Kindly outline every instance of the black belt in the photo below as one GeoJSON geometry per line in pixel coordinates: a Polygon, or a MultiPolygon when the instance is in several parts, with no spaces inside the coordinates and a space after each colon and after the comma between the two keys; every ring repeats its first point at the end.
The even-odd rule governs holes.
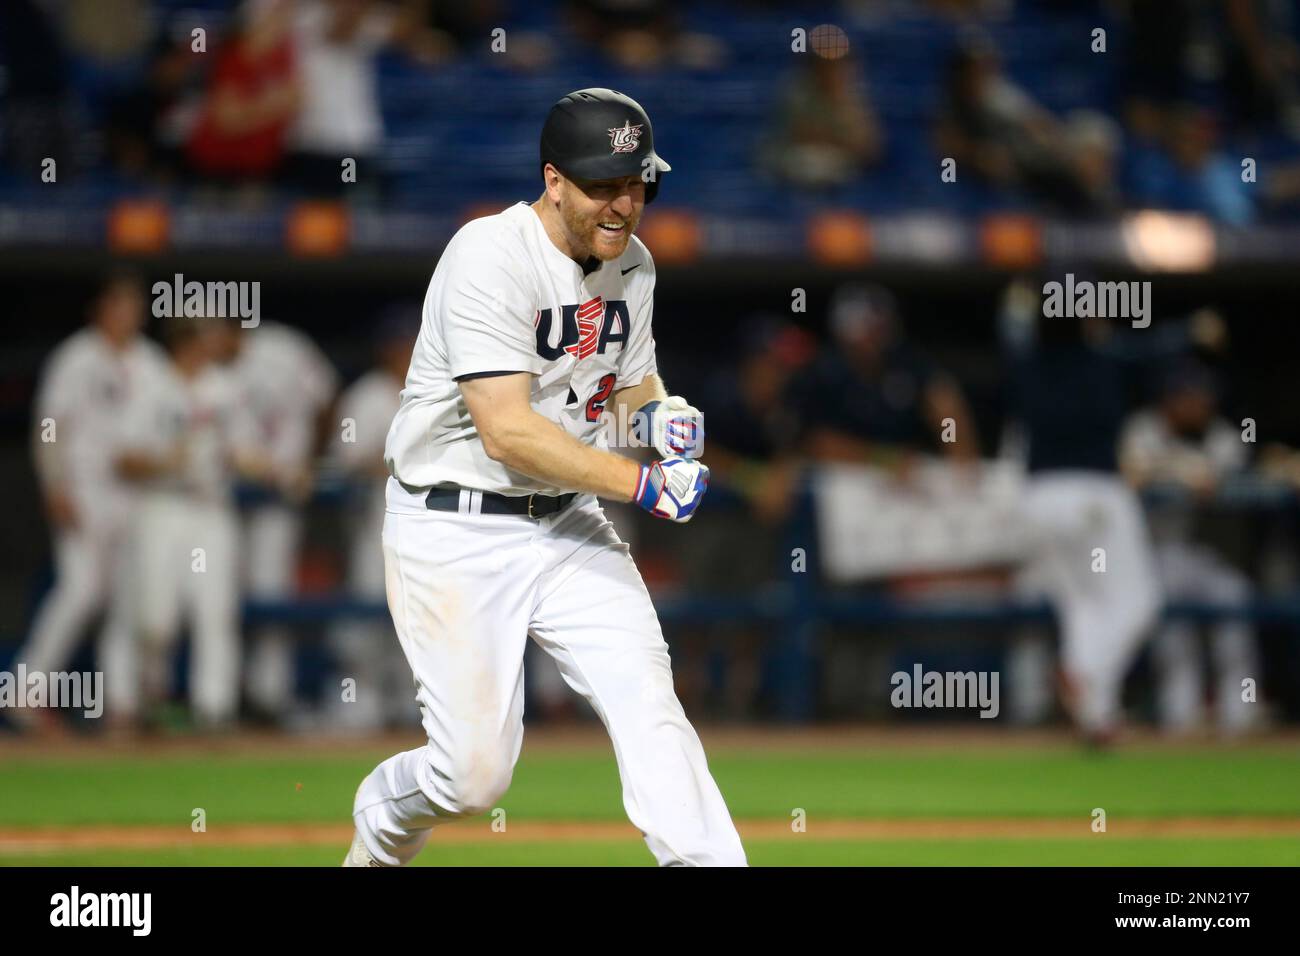
{"type": "Polygon", "coordinates": [[[543,518],[557,513],[568,507],[579,494],[575,493],[552,496],[537,494],[522,496],[508,496],[496,493],[475,491],[454,486],[439,486],[431,489],[426,496],[426,507],[431,510],[447,511],[471,514],[475,513],[524,516],[535,519],[543,518]]]}

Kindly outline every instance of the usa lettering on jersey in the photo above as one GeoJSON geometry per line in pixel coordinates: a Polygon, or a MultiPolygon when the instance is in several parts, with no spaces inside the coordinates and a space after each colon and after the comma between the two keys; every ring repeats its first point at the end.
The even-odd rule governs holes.
{"type": "Polygon", "coordinates": [[[549,343],[552,337],[553,309],[538,310],[535,320],[537,354],[547,361],[555,361],[568,352],[580,360],[595,354],[604,354],[611,345],[626,343],[630,321],[627,300],[611,300],[602,302],[601,295],[580,304],[561,306],[561,327],[559,341],[553,346],[549,343]]]}

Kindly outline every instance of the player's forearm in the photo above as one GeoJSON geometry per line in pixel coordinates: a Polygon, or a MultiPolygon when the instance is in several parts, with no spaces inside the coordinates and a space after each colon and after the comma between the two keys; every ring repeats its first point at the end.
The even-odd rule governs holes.
{"type": "Polygon", "coordinates": [[[628,413],[635,412],[649,402],[657,400],[662,401],[669,397],[665,386],[658,373],[650,373],[637,385],[621,389],[615,392],[615,404],[624,407],[628,413]]]}
{"type": "Polygon", "coordinates": [[[618,426],[623,432],[618,437],[627,445],[632,445],[631,435],[627,434],[636,428],[636,424],[633,420],[633,415],[651,401],[663,401],[667,399],[668,394],[661,378],[655,373],[650,373],[637,385],[621,389],[614,393],[614,409],[618,426]]]}
{"type": "Polygon", "coordinates": [[[512,469],[547,483],[621,501],[630,501],[640,477],[640,466],[629,459],[583,444],[554,423],[535,412],[530,411],[496,427],[491,435],[482,434],[483,443],[489,457],[512,469]]]}

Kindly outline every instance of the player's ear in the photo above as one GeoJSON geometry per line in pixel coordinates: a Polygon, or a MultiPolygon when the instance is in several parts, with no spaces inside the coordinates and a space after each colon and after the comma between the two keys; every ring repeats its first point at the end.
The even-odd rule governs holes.
{"type": "Polygon", "coordinates": [[[561,198],[564,177],[552,164],[546,163],[543,169],[543,175],[546,194],[550,201],[558,203],[561,198]]]}

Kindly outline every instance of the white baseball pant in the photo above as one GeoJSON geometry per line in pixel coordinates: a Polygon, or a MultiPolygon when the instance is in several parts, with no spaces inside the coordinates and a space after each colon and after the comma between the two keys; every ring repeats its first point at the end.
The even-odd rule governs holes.
{"type": "MultiPolygon", "coordinates": [[[[277,502],[254,506],[245,517],[243,554],[245,592],[251,599],[276,600],[292,597],[296,592],[296,573],[302,521],[299,510],[289,505],[277,502]]],[[[283,714],[293,702],[295,687],[295,645],[291,629],[282,625],[264,625],[252,633],[245,675],[245,689],[252,703],[268,714],[283,714]]]]}
{"type": "MultiPolygon", "coordinates": [[[[240,642],[238,623],[238,525],[232,505],[162,491],[143,494],[137,524],[140,586],[137,598],[144,682],[153,692],[165,690],[169,669],[167,659],[184,619],[189,623],[192,640],[189,677],[191,701],[198,720],[215,726],[235,719],[238,707],[240,642]]],[[[109,679],[110,691],[116,679],[109,679]]]]}
{"type": "MultiPolygon", "coordinates": [[[[351,731],[373,731],[388,723],[405,726],[412,723],[418,712],[410,706],[414,691],[410,670],[394,637],[391,621],[345,619],[330,626],[327,643],[337,663],[322,710],[322,716],[330,728],[351,731]],[[344,678],[352,678],[354,692],[345,699],[342,692],[344,678]]],[[[385,506],[381,484],[377,501],[368,501],[352,534],[348,572],[348,592],[350,597],[367,601],[382,601],[385,596],[385,576],[382,540],[385,506]]]]}
{"type": "Polygon", "coordinates": [[[1062,665],[1073,692],[1072,714],[1083,730],[1105,732],[1118,725],[1124,677],[1160,609],[1162,597],[1144,516],[1135,493],[1117,477],[1101,473],[1061,472],[1033,475],[1024,496],[1035,545],[1033,560],[1057,611],[1062,640],[1062,665]],[[1105,571],[1095,570],[1100,559],[1097,548],[1104,552],[1105,571]]]}
{"type": "Polygon", "coordinates": [[[131,638],[129,539],[124,521],[97,521],[88,502],[80,507],[81,524],[76,529],[56,532],[54,540],[55,579],[53,587],[43,599],[34,619],[28,640],[18,651],[14,661],[24,663],[29,671],[47,673],[64,669],[71,659],[88,624],[102,608],[106,611],[99,647],[99,668],[109,670],[105,658],[107,649],[131,638]]]}
{"type": "MultiPolygon", "coordinates": [[[[1162,724],[1170,730],[1188,730],[1203,722],[1205,715],[1205,682],[1195,622],[1174,621],[1161,628],[1153,645],[1153,661],[1156,678],[1158,708],[1162,724]]],[[[1260,704],[1242,701],[1242,680],[1248,677],[1260,681],[1260,665],[1253,628],[1244,620],[1227,618],[1210,625],[1210,653],[1215,675],[1215,717],[1221,730],[1230,733],[1245,731],[1258,721],[1260,704]]],[[[1171,599],[1200,599],[1230,607],[1243,607],[1251,598],[1252,589],[1250,581],[1207,548],[1184,543],[1169,543],[1157,548],[1157,559],[1164,586],[1171,599]]]]}
{"type": "MultiPolygon", "coordinates": [[[[719,789],[709,773],[703,748],[674,693],[669,656],[650,597],[630,556],[594,497],[585,494],[559,514],[536,521],[522,516],[427,511],[421,499],[391,480],[383,539],[388,600],[401,644],[415,677],[428,744],[385,760],[362,782],[354,804],[354,820],[368,850],[380,863],[395,865],[411,861],[436,825],[490,810],[508,788],[523,738],[523,658],[528,635],[555,659],[566,683],[588,700],[611,736],[621,779],[625,811],[660,865],[746,865],[745,854],[719,789]]],[[[474,511],[473,494],[462,492],[462,511],[474,511]]]]}

